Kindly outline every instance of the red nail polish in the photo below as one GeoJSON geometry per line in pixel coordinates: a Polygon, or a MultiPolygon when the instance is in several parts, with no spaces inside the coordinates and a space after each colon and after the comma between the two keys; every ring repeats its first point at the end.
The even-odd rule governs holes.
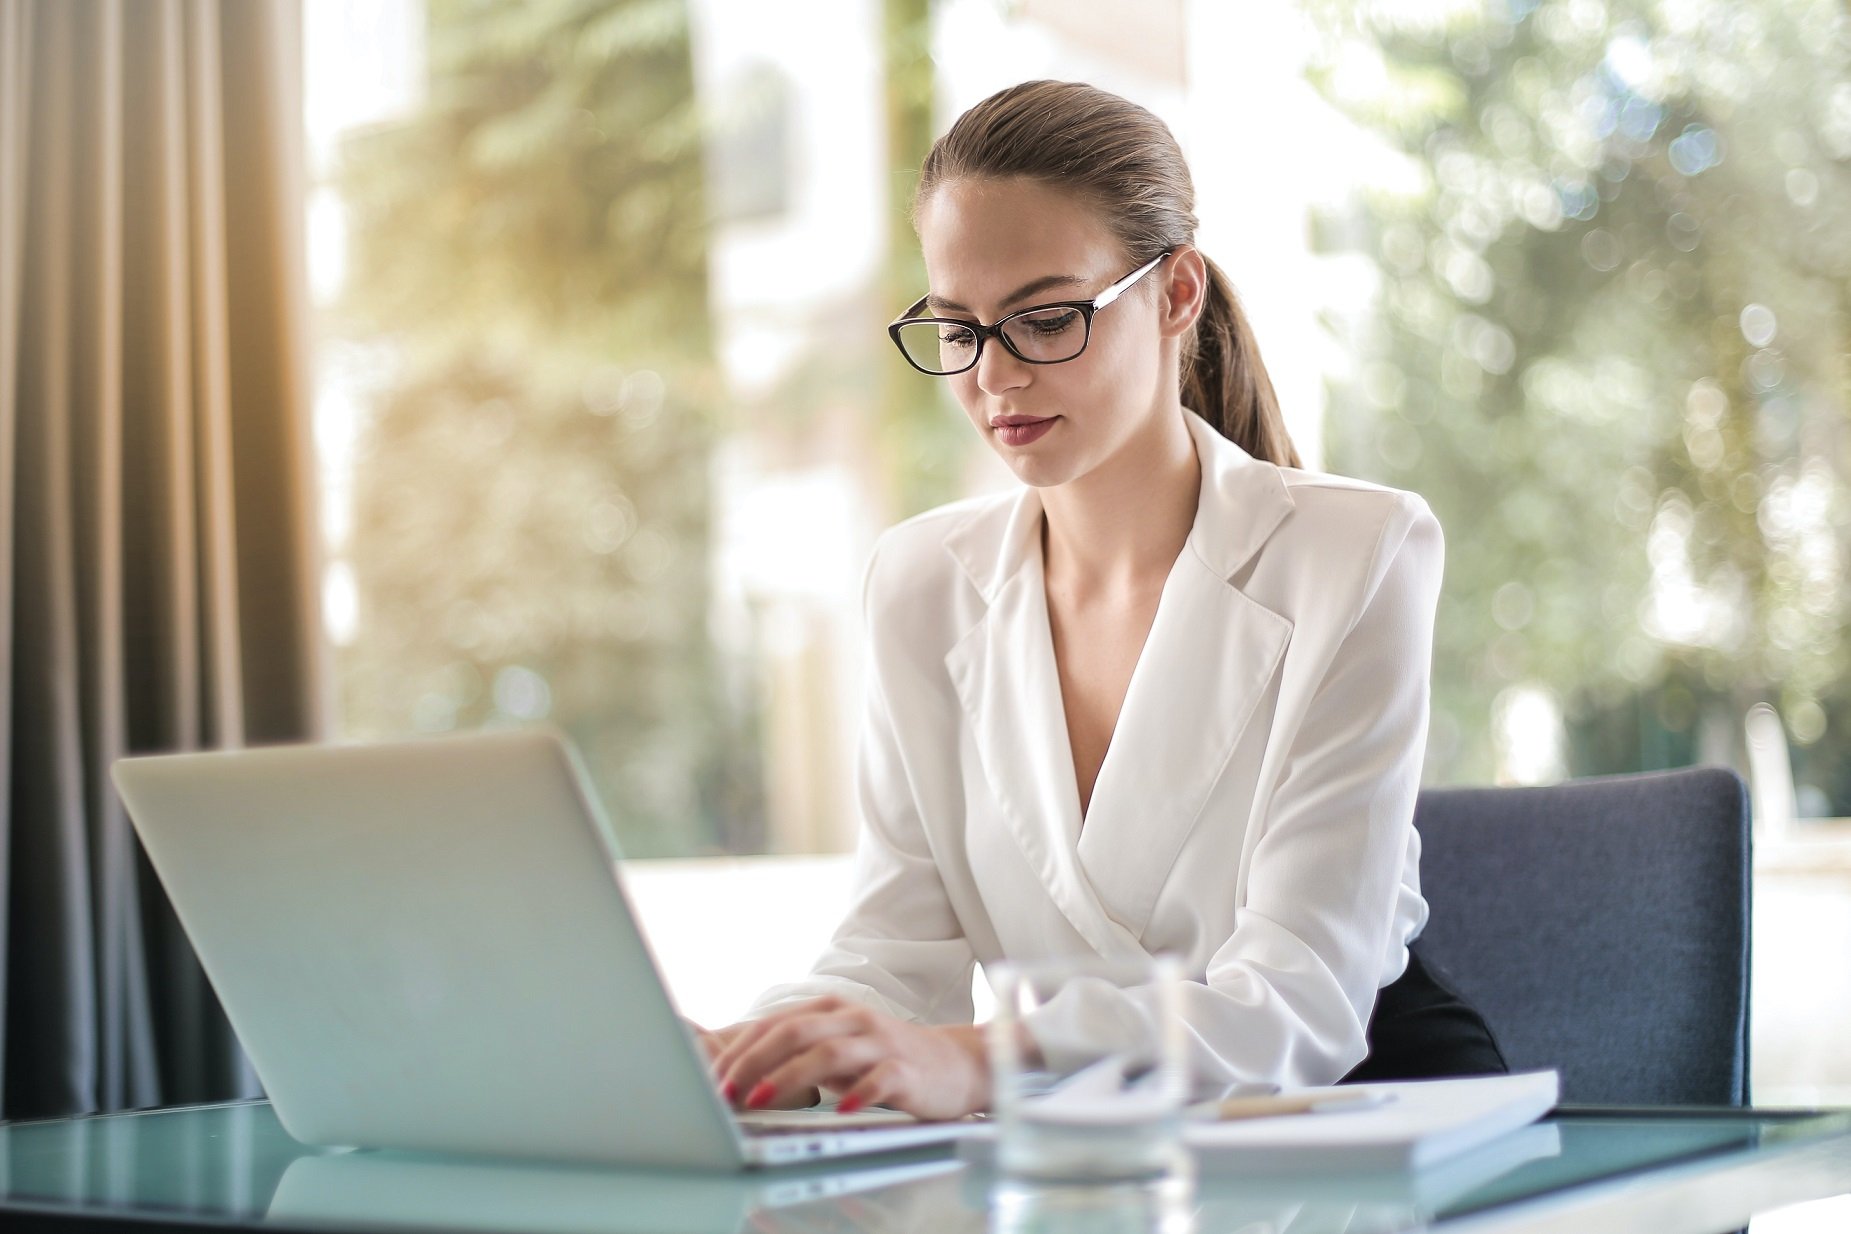
{"type": "Polygon", "coordinates": [[[720,1092],[724,1100],[730,1103],[736,1102],[737,1096],[737,1091],[736,1086],[732,1081],[728,1080],[723,1082],[720,1087],[720,1092]]]}
{"type": "Polygon", "coordinates": [[[746,1107],[750,1109],[757,1109],[769,1103],[775,1095],[776,1089],[769,1081],[762,1081],[753,1088],[746,1098],[746,1107]]]}
{"type": "Polygon", "coordinates": [[[850,1094],[843,1097],[838,1103],[837,1112],[843,1114],[851,1114],[863,1108],[864,1100],[859,1096],[850,1094]]]}

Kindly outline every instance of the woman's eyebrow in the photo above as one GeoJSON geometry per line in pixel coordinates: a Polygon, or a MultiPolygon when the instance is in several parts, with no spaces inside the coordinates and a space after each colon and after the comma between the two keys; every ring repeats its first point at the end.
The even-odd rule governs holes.
{"type": "MultiPolygon", "coordinates": [[[[1067,274],[1044,276],[1025,284],[1003,300],[1000,305],[1004,309],[1028,297],[1050,289],[1083,284],[1088,281],[1079,276],[1067,274]]],[[[973,313],[968,307],[958,303],[928,294],[927,305],[936,311],[945,311],[973,313]]]]}

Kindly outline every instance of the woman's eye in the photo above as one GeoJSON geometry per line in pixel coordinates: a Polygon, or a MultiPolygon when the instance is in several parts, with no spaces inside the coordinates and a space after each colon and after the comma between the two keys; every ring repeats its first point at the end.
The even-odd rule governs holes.
{"type": "Polygon", "coordinates": [[[948,347],[969,347],[973,341],[974,335],[968,330],[956,327],[946,327],[940,330],[939,337],[941,345],[948,347]]]}
{"type": "Polygon", "coordinates": [[[1079,316],[1078,311],[1065,311],[1041,315],[1037,315],[1027,319],[1030,327],[1035,333],[1045,336],[1057,335],[1068,329],[1079,316]]]}

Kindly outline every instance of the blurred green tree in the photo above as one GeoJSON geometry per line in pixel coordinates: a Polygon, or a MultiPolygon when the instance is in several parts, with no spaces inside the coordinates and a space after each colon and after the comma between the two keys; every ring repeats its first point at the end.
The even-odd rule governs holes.
{"type": "Polygon", "coordinates": [[[701,126],[683,0],[428,0],[428,97],[415,115],[354,135],[344,148],[337,184],[349,212],[349,278],[330,335],[367,342],[377,376],[359,434],[353,473],[354,530],[346,551],[358,593],[357,636],[338,658],[347,729],[361,736],[549,719],[575,738],[632,856],[760,848],[763,828],[749,680],[730,691],[709,639],[709,471],[717,398],[708,310],[701,126]]]}
{"type": "Polygon", "coordinates": [[[1816,0],[1745,6],[1713,0],[1498,0],[1424,8],[1349,0],[1305,0],[1325,37],[1311,76],[1324,95],[1382,142],[1390,174],[1357,188],[1356,208],[1321,220],[1321,248],[1362,252],[1379,277],[1376,303],[1337,306],[1328,319],[1356,364],[1331,387],[1329,466],[1423,492],[1449,531],[1449,560],[1436,645],[1432,780],[1490,779],[1494,701],[1526,686],[1553,694],[1567,724],[1566,774],[1616,771],[1736,755],[1744,712],[1760,699],[1776,704],[1794,741],[1797,778],[1835,812],[1851,812],[1851,687],[1846,681],[1847,396],[1851,389],[1851,24],[1842,5],[1816,0]]]}
{"type": "Polygon", "coordinates": [[[856,449],[863,483],[885,524],[966,495],[967,474],[979,445],[945,381],[918,374],[895,351],[883,326],[926,291],[926,272],[911,216],[920,168],[935,139],[936,67],[931,54],[933,0],[880,0],[880,48],[886,155],[885,255],[875,278],[816,314],[828,327],[815,331],[808,346],[750,410],[755,429],[805,450],[821,448],[812,437],[822,412],[849,399],[866,422],[866,445],[856,449]]]}
{"type": "MultiPolygon", "coordinates": [[[[924,265],[910,215],[920,169],[934,142],[935,65],[931,55],[931,0],[883,0],[883,27],[889,164],[891,169],[888,259],[881,288],[889,314],[898,314],[925,292],[927,283],[924,265]]],[[[970,453],[971,435],[944,382],[917,374],[894,352],[882,330],[875,340],[883,389],[882,441],[890,489],[895,495],[897,516],[906,517],[961,495],[962,464],[970,453]]]]}

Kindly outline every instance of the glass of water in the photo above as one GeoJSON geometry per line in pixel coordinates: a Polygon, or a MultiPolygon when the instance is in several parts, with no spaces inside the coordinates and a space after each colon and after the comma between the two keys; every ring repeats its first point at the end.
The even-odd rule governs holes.
{"type": "Polygon", "coordinates": [[[1024,963],[1000,963],[989,972],[997,1007],[988,1031],[997,1135],[995,1167],[1004,1176],[1029,1179],[1102,1181],[1157,1178],[1184,1170],[1187,1160],[1181,1141],[1181,1121],[1190,1086],[1181,1019],[1182,973],[1173,956],[1114,958],[1089,956],[1024,963]]]}

